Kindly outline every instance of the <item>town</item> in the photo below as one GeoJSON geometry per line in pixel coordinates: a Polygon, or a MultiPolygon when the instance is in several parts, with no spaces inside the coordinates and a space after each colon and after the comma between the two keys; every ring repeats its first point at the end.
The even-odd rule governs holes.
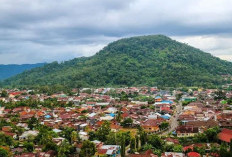
{"type": "Polygon", "coordinates": [[[72,89],[68,92],[59,91],[54,93],[38,90],[1,89],[0,106],[0,156],[33,157],[73,156],[88,157],[94,156],[97,157],[165,157],[191,157],[210,156],[214,157],[225,156],[231,156],[232,148],[232,91],[227,89],[180,88],[160,89],[156,87],[126,87],[124,88],[86,88],[72,89]]]}

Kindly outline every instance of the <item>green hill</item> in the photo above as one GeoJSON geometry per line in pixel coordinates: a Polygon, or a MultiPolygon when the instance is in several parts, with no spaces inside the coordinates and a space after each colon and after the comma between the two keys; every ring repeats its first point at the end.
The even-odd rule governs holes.
{"type": "Polygon", "coordinates": [[[9,79],[3,82],[4,85],[17,86],[27,86],[27,87],[39,85],[62,85],[72,87],[82,86],[85,87],[92,86],[96,87],[103,86],[141,86],[145,85],[154,86],[167,86],[171,87],[184,86],[204,86],[219,85],[225,82],[220,75],[232,74],[232,63],[220,59],[193,47],[176,41],[162,35],[152,35],[148,36],[141,36],[122,39],[111,43],[93,56],[89,57],[83,57],[64,62],[59,64],[56,62],[37,68],[25,72],[9,79]]]}

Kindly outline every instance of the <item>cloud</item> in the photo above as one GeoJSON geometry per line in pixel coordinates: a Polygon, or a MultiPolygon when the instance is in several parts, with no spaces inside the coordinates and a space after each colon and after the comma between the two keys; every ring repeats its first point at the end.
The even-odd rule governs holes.
{"type": "Polygon", "coordinates": [[[231,16],[232,12],[232,1],[228,0],[177,0],[173,1],[167,0],[110,0],[68,0],[64,1],[54,0],[0,0],[0,64],[17,63],[21,63],[50,62],[56,60],[61,61],[81,56],[88,56],[93,54],[110,42],[120,38],[136,35],[153,34],[163,34],[174,37],[176,39],[190,44],[224,59],[230,59],[231,52],[232,24],[232,20],[231,16]]]}
{"type": "Polygon", "coordinates": [[[213,55],[225,60],[232,61],[232,36],[214,35],[203,35],[199,36],[179,36],[175,37],[175,35],[173,38],[184,43],[186,43],[193,46],[201,49],[205,51],[213,54],[213,55]]]}

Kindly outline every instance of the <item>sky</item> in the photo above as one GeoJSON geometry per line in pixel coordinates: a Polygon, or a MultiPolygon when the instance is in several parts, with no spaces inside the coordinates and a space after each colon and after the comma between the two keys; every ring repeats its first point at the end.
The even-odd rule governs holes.
{"type": "Polygon", "coordinates": [[[159,34],[166,35],[178,41],[183,42],[198,48],[222,59],[232,61],[232,0],[67,0],[63,1],[59,0],[0,0],[0,64],[19,64],[70,60],[76,57],[87,56],[93,55],[109,43],[118,39],[126,37],[142,35],[159,34]]]}

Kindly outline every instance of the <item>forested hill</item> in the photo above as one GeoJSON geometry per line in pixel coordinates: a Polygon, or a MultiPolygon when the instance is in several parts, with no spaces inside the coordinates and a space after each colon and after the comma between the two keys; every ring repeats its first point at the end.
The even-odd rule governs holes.
{"type": "Polygon", "coordinates": [[[19,65],[15,64],[3,65],[0,64],[0,80],[2,80],[13,76],[23,72],[23,71],[32,69],[33,68],[40,67],[44,65],[46,63],[39,63],[35,64],[25,64],[19,65]]]}
{"type": "Polygon", "coordinates": [[[219,85],[225,82],[220,75],[232,74],[232,63],[220,59],[193,47],[176,41],[162,35],[151,35],[149,36],[145,36],[126,38],[111,43],[96,54],[94,56],[78,58],[59,64],[56,62],[37,68],[25,72],[9,79],[3,82],[4,85],[19,86],[53,85],[61,85],[73,87],[83,86],[84,87],[92,86],[96,87],[103,86],[141,86],[145,85],[154,86],[170,86],[174,87],[181,86],[204,86],[219,85]]]}

